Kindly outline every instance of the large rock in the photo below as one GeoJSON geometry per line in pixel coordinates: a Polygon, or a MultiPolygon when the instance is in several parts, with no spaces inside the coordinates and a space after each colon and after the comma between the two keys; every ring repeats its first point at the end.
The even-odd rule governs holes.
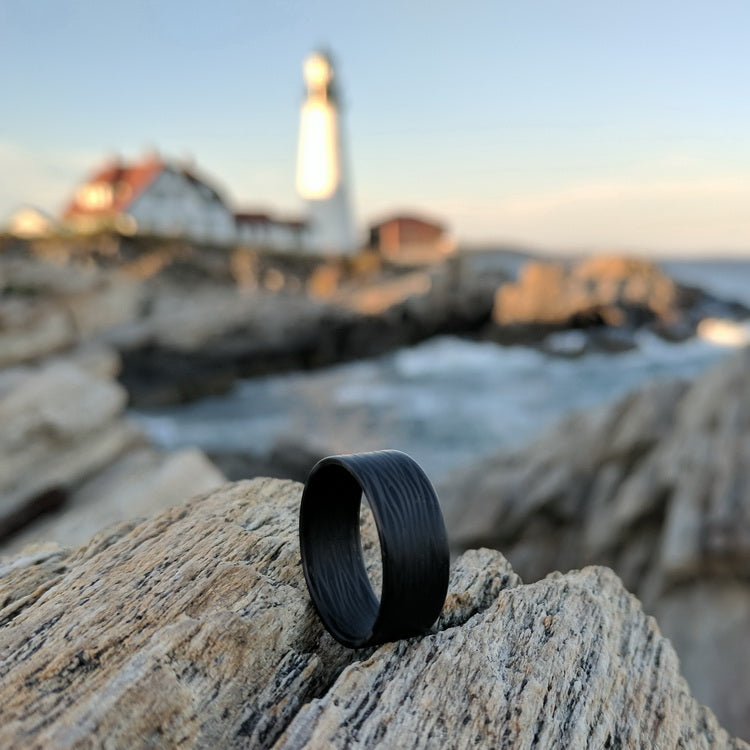
{"type": "Polygon", "coordinates": [[[332,365],[339,362],[381,354],[423,340],[437,334],[477,330],[489,321],[493,290],[455,260],[430,270],[363,279],[351,279],[322,299],[298,292],[241,289],[202,282],[188,286],[155,279],[150,284],[148,311],[143,319],[111,331],[107,338],[123,353],[122,381],[136,407],[146,407],[184,401],[228,390],[237,378],[332,365]]]}
{"type": "Polygon", "coordinates": [[[181,503],[195,495],[220,487],[226,482],[224,475],[202,452],[194,448],[165,453],[142,442],[135,445],[97,473],[75,485],[69,493],[64,506],[55,513],[46,513],[34,519],[0,545],[0,554],[8,554],[20,551],[26,544],[49,540],[65,546],[78,546],[107,525],[147,515],[181,503]]]}
{"type": "Polygon", "coordinates": [[[199,451],[184,451],[170,456],[151,447],[142,431],[122,414],[127,397],[123,388],[112,380],[117,368],[117,356],[107,349],[78,349],[71,357],[51,359],[34,367],[11,368],[0,376],[0,548],[11,549],[40,535],[68,544],[79,544],[105,524],[168,507],[197,493],[218,487],[224,482],[224,477],[199,451]]]}
{"type": "Polygon", "coordinates": [[[121,326],[138,318],[144,298],[144,290],[138,283],[115,272],[100,276],[91,288],[78,294],[67,297],[62,303],[69,313],[75,327],[77,341],[86,342],[117,326],[121,326]]]}
{"type": "Polygon", "coordinates": [[[24,300],[0,300],[0,367],[7,367],[30,361],[46,355],[66,349],[75,344],[75,332],[72,321],[66,311],[50,303],[39,304],[24,300]]]}
{"type": "Polygon", "coordinates": [[[371,254],[345,260],[323,262],[304,256],[237,252],[231,258],[246,257],[239,269],[227,253],[214,254],[205,248],[127,247],[121,242],[120,253],[71,248],[59,254],[59,265],[35,257],[0,256],[0,368],[26,364],[94,342],[116,348],[124,360],[120,377],[133,405],[142,407],[181,402],[228,390],[239,377],[324,366],[361,357],[374,356],[439,334],[476,331],[489,321],[498,275],[480,274],[458,256],[424,270],[384,268],[371,254]],[[321,295],[320,283],[310,284],[319,272],[328,277],[321,295]],[[139,255],[130,263],[126,259],[131,250],[139,255]]]}
{"type": "Polygon", "coordinates": [[[140,285],[114,271],[104,272],[89,265],[61,265],[30,258],[0,258],[0,368],[31,362],[93,340],[105,331],[139,317],[144,291],[140,285]]]}
{"type": "Polygon", "coordinates": [[[0,397],[0,453],[4,457],[0,469],[0,519],[6,532],[13,526],[22,524],[27,507],[45,493],[68,487],[100,470],[141,438],[140,432],[131,424],[119,419],[127,397],[124,390],[114,382],[97,377],[71,363],[55,362],[31,373],[8,392],[0,397]]]}
{"type": "Polygon", "coordinates": [[[0,570],[0,743],[9,746],[40,747],[374,747],[549,747],[652,747],[747,748],[720,728],[712,713],[692,699],[671,645],[610,570],[595,568],[555,575],[524,587],[500,554],[484,550],[466,553],[454,564],[445,611],[430,635],[355,652],[338,645],[321,627],[306,592],[296,539],[300,484],[260,479],[227,487],[142,523],[123,524],[103,532],[77,551],[49,548],[6,561],[0,570]]]}
{"type": "Polygon", "coordinates": [[[238,287],[203,282],[189,286],[155,281],[151,286],[151,304],[145,320],[150,328],[149,341],[158,346],[179,351],[196,351],[207,344],[242,330],[252,338],[259,340],[281,341],[296,324],[305,328],[320,317],[322,306],[301,295],[281,295],[255,290],[249,292],[238,287]]]}
{"type": "Polygon", "coordinates": [[[722,721],[738,733],[750,737],[750,590],[747,583],[750,572],[750,350],[744,350],[689,386],[675,381],[652,384],[611,406],[571,416],[523,449],[495,457],[456,475],[441,488],[454,547],[459,550],[482,544],[502,549],[525,580],[537,580],[551,571],[595,563],[612,566],[629,589],[637,593],[677,647],[686,676],[699,699],[714,707],[722,721]]]}
{"type": "MultiPolygon", "coordinates": [[[[677,284],[655,265],[644,260],[617,256],[598,255],[573,263],[558,261],[533,261],[522,266],[516,283],[500,285],[495,296],[493,314],[496,335],[503,340],[535,340],[547,333],[561,329],[606,326],[614,328],[632,328],[648,323],[669,337],[683,338],[693,333],[697,321],[707,313],[708,305],[716,303],[699,290],[677,284]]],[[[730,304],[724,308],[727,315],[737,307],[730,304]]]]}

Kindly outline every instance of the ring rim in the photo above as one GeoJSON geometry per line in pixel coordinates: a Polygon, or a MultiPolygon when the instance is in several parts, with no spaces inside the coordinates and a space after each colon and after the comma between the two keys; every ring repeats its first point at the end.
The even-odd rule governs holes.
{"type": "Polygon", "coordinates": [[[449,556],[447,536],[436,492],[423,470],[410,456],[399,451],[388,450],[366,453],[329,456],[316,463],[307,479],[300,504],[299,535],[303,572],[313,604],[324,626],[336,640],[351,648],[359,648],[423,634],[428,631],[441,612],[447,591],[449,575],[449,556]],[[376,525],[380,547],[382,574],[381,596],[377,598],[364,565],[359,528],[360,505],[363,497],[367,499],[376,525]]]}

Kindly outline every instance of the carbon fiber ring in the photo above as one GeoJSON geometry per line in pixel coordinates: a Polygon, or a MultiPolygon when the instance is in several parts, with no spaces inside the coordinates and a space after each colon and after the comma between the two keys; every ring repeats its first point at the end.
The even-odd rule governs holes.
{"type": "Polygon", "coordinates": [[[307,586],[315,608],[327,630],[345,646],[356,648],[402,639],[427,632],[441,612],[447,591],[449,572],[449,556],[446,532],[436,493],[421,467],[410,456],[398,451],[387,451],[326,457],[317,463],[308,477],[301,500],[299,528],[302,563],[307,586]],[[381,596],[378,600],[367,574],[361,545],[359,519],[363,492],[367,499],[376,524],[380,544],[382,568],[381,596]]]}

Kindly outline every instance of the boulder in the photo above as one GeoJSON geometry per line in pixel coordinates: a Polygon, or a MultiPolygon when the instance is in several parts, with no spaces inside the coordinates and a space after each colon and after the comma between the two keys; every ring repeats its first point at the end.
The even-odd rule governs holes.
{"type": "Polygon", "coordinates": [[[48,358],[43,364],[61,361],[72,364],[97,378],[104,380],[114,380],[120,372],[120,359],[116,351],[106,346],[98,344],[85,344],[66,353],[58,358],[48,358]]]}
{"type": "MultiPolygon", "coordinates": [[[[634,328],[648,323],[663,336],[682,338],[693,333],[697,322],[703,316],[705,306],[710,302],[717,302],[698,290],[677,284],[655,265],[645,260],[617,256],[597,255],[572,263],[557,261],[531,261],[522,266],[516,282],[500,286],[496,292],[492,314],[496,337],[509,341],[537,340],[549,332],[570,328],[593,328],[601,326],[634,328]]],[[[728,315],[737,312],[730,304],[726,308],[728,315]]]]}
{"type": "MultiPolygon", "coordinates": [[[[102,532],[76,551],[50,546],[3,561],[0,577],[0,745],[30,747],[356,747],[552,747],[649,747],[748,748],[721,728],[710,710],[699,705],[691,696],[670,643],[610,570],[596,567],[553,576],[524,586],[500,553],[483,550],[467,552],[454,563],[444,613],[428,635],[357,651],[343,648],[324,631],[310,603],[302,575],[297,538],[297,514],[301,485],[287,481],[259,479],[231,485],[140,523],[121,524],[102,532]]],[[[365,529],[365,544],[372,544],[372,529],[365,529]]]]}
{"type": "Polygon", "coordinates": [[[68,296],[60,302],[68,312],[75,327],[77,339],[82,342],[88,341],[107,331],[135,320],[139,317],[144,299],[144,288],[136,282],[117,272],[111,272],[100,276],[90,289],[75,295],[68,296]]]}
{"type": "Polygon", "coordinates": [[[0,300],[0,367],[8,367],[33,360],[46,355],[66,349],[75,343],[75,332],[73,324],[67,312],[50,303],[37,304],[26,300],[0,300]]]}
{"type": "Polygon", "coordinates": [[[180,351],[195,351],[209,343],[243,329],[247,333],[252,331],[256,339],[282,337],[295,322],[319,315],[320,306],[299,296],[287,295],[282,296],[261,291],[249,292],[240,288],[213,283],[195,283],[188,287],[160,281],[151,285],[151,305],[146,318],[151,328],[153,343],[164,348],[180,351]]]}
{"type": "Polygon", "coordinates": [[[551,570],[595,564],[610,565],[644,603],[676,645],[686,675],[697,698],[714,707],[723,723],[739,734],[750,737],[750,557],[750,350],[741,351],[692,384],[660,381],[637,391],[614,405],[571,416],[522,449],[497,456],[457,474],[440,488],[454,549],[458,551],[481,544],[502,549],[525,580],[539,580],[551,570]]]}
{"type": "Polygon", "coordinates": [[[238,378],[324,366],[379,354],[443,333],[474,332],[488,323],[498,274],[482,275],[456,255],[428,269],[384,268],[371,254],[333,262],[298,255],[262,254],[242,251],[234,260],[224,252],[215,255],[208,248],[128,246],[126,241],[117,242],[105,253],[102,247],[76,248],[73,241],[67,252],[55,253],[59,263],[31,256],[0,256],[0,368],[26,365],[91,344],[114,347],[122,357],[121,378],[133,406],[146,407],[181,402],[229,390],[238,378]]]}
{"type": "Polygon", "coordinates": [[[88,347],[74,351],[70,356],[53,358],[33,367],[17,367],[4,371],[0,380],[0,542],[8,550],[43,533],[50,539],[77,545],[105,524],[168,507],[198,492],[215,488],[224,482],[224,476],[197,450],[168,455],[151,447],[142,431],[122,414],[127,397],[123,388],[112,380],[118,361],[114,352],[100,348],[88,347]]]}
{"type": "Polygon", "coordinates": [[[26,521],[28,513],[34,514],[33,501],[49,492],[66,488],[100,470],[141,437],[140,432],[131,424],[118,418],[127,399],[124,390],[114,382],[97,377],[71,363],[59,361],[33,371],[0,397],[0,453],[4,457],[0,469],[0,524],[5,535],[26,521]]]}
{"type": "Polygon", "coordinates": [[[88,265],[61,265],[30,258],[1,258],[0,267],[0,368],[31,362],[94,340],[105,331],[135,319],[140,315],[143,293],[142,286],[114,271],[105,272],[88,265]]]}
{"type": "Polygon", "coordinates": [[[195,495],[217,488],[226,482],[224,475],[201,451],[193,448],[166,454],[144,443],[139,443],[89,478],[77,484],[69,493],[63,508],[58,513],[45,513],[30,522],[0,546],[0,554],[11,554],[20,550],[29,543],[51,540],[63,546],[78,546],[107,525],[150,514],[178,504],[195,495]]]}
{"type": "Polygon", "coordinates": [[[161,279],[150,282],[148,311],[140,321],[111,330],[106,339],[119,348],[124,358],[121,378],[135,407],[150,407],[184,401],[229,390],[236,379],[284,371],[315,368],[364,357],[375,356],[441,333],[475,331],[489,321],[493,294],[480,279],[452,261],[429,271],[405,272],[366,280],[353,279],[322,299],[299,292],[250,290],[205,283],[179,286],[161,279]]]}

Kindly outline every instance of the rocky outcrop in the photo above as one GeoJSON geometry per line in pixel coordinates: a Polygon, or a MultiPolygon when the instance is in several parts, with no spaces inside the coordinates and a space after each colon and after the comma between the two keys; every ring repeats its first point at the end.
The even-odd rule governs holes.
{"type": "Polygon", "coordinates": [[[134,426],[117,418],[124,407],[126,395],[116,384],[93,376],[72,364],[54,363],[29,375],[3,396],[0,402],[0,451],[4,458],[0,470],[0,517],[6,534],[23,523],[25,512],[35,500],[51,492],[56,492],[101,469],[141,437],[134,426]]]}
{"type": "Polygon", "coordinates": [[[611,566],[657,619],[678,650],[686,676],[699,699],[714,707],[722,721],[740,735],[750,736],[750,534],[750,350],[744,350],[691,385],[677,382],[655,383],[611,406],[568,418],[527,447],[468,468],[440,489],[454,546],[458,550],[482,544],[502,549],[525,580],[538,580],[550,571],[596,563],[611,566]]]}
{"type": "Polygon", "coordinates": [[[453,260],[435,268],[370,277],[336,281],[322,298],[295,292],[202,285],[194,288],[154,281],[154,302],[144,319],[112,333],[124,359],[121,378],[135,406],[146,407],[190,400],[203,395],[227,390],[236,379],[284,371],[316,368],[364,357],[375,356],[444,333],[460,333],[477,330],[488,322],[495,289],[453,260]]]}
{"type": "Polygon", "coordinates": [[[117,368],[117,356],[109,350],[87,349],[66,358],[51,359],[36,366],[5,370],[0,379],[0,544],[9,549],[42,534],[63,543],[80,543],[104,524],[170,506],[193,494],[217,487],[225,481],[219,471],[197,450],[168,455],[150,447],[143,433],[122,414],[127,397],[123,388],[112,379],[117,368]]]}
{"type": "Polygon", "coordinates": [[[101,529],[111,524],[150,514],[164,508],[174,506],[193,496],[220,486],[225,482],[223,474],[200,450],[192,448],[166,453],[156,450],[142,440],[101,470],[78,482],[66,493],[60,506],[35,518],[0,544],[0,554],[13,554],[31,543],[52,540],[61,545],[72,546],[80,545],[101,529]]]}
{"type": "Polygon", "coordinates": [[[238,378],[326,366],[359,358],[376,356],[439,334],[485,334],[502,342],[539,345],[551,352],[575,357],[591,348],[618,351],[634,347],[633,328],[647,324],[666,337],[679,340],[693,334],[702,318],[750,315],[741,305],[719,302],[701,291],[678,285],[650,263],[626,258],[594,257],[572,265],[556,262],[529,262],[522,266],[518,282],[510,283],[508,259],[477,258],[471,253],[455,255],[438,264],[414,268],[389,266],[373,254],[322,262],[306,256],[255,252],[243,247],[232,251],[154,242],[130,247],[122,242],[99,253],[92,247],[83,254],[60,253],[69,265],[56,265],[31,257],[0,257],[0,367],[29,362],[88,343],[104,344],[119,350],[123,365],[120,377],[134,406],[143,408],[183,402],[229,390],[238,378]],[[553,336],[572,327],[587,330],[573,340],[553,336]]]}
{"type": "MultiPolygon", "coordinates": [[[[692,699],[672,647],[610,570],[595,568],[554,575],[525,587],[500,554],[486,550],[466,552],[454,563],[445,611],[429,635],[361,651],[346,650],[324,632],[311,606],[301,570],[297,540],[297,512],[301,485],[261,479],[229,486],[147,521],[110,527],[76,551],[50,548],[5,561],[0,571],[0,745],[32,747],[271,747],[284,748],[402,746],[406,737],[409,747],[654,747],[747,748],[722,730],[711,712],[692,699]]],[[[372,545],[372,529],[365,532],[365,545],[372,545]]]]}
{"type": "Polygon", "coordinates": [[[20,257],[3,258],[0,264],[0,368],[13,366],[34,361],[42,357],[61,352],[92,341],[105,331],[136,318],[140,312],[143,290],[138,284],[115,271],[104,272],[89,265],[62,265],[20,257]]]}
{"type": "Polygon", "coordinates": [[[366,356],[374,356],[437,334],[473,331],[488,322],[498,274],[489,280],[455,258],[428,269],[385,268],[373,255],[324,263],[309,257],[177,246],[114,246],[98,252],[95,245],[77,253],[72,245],[45,249],[40,258],[24,254],[20,248],[0,256],[0,368],[21,365],[90,344],[111,346],[119,352],[123,365],[120,376],[132,404],[143,407],[180,402],[228,390],[239,377],[318,367],[366,356]]]}
{"type": "MultiPolygon", "coordinates": [[[[708,315],[745,316],[750,312],[739,304],[721,303],[699,290],[676,283],[655,265],[644,260],[615,256],[597,255],[572,263],[557,261],[530,261],[522,267],[516,283],[501,285],[495,296],[493,309],[494,337],[507,342],[537,342],[548,334],[565,329],[604,329],[592,343],[611,349],[609,330],[633,329],[647,324],[667,338],[682,339],[694,334],[697,322],[708,315]]],[[[623,348],[622,337],[614,336],[614,345],[623,348]]]]}

